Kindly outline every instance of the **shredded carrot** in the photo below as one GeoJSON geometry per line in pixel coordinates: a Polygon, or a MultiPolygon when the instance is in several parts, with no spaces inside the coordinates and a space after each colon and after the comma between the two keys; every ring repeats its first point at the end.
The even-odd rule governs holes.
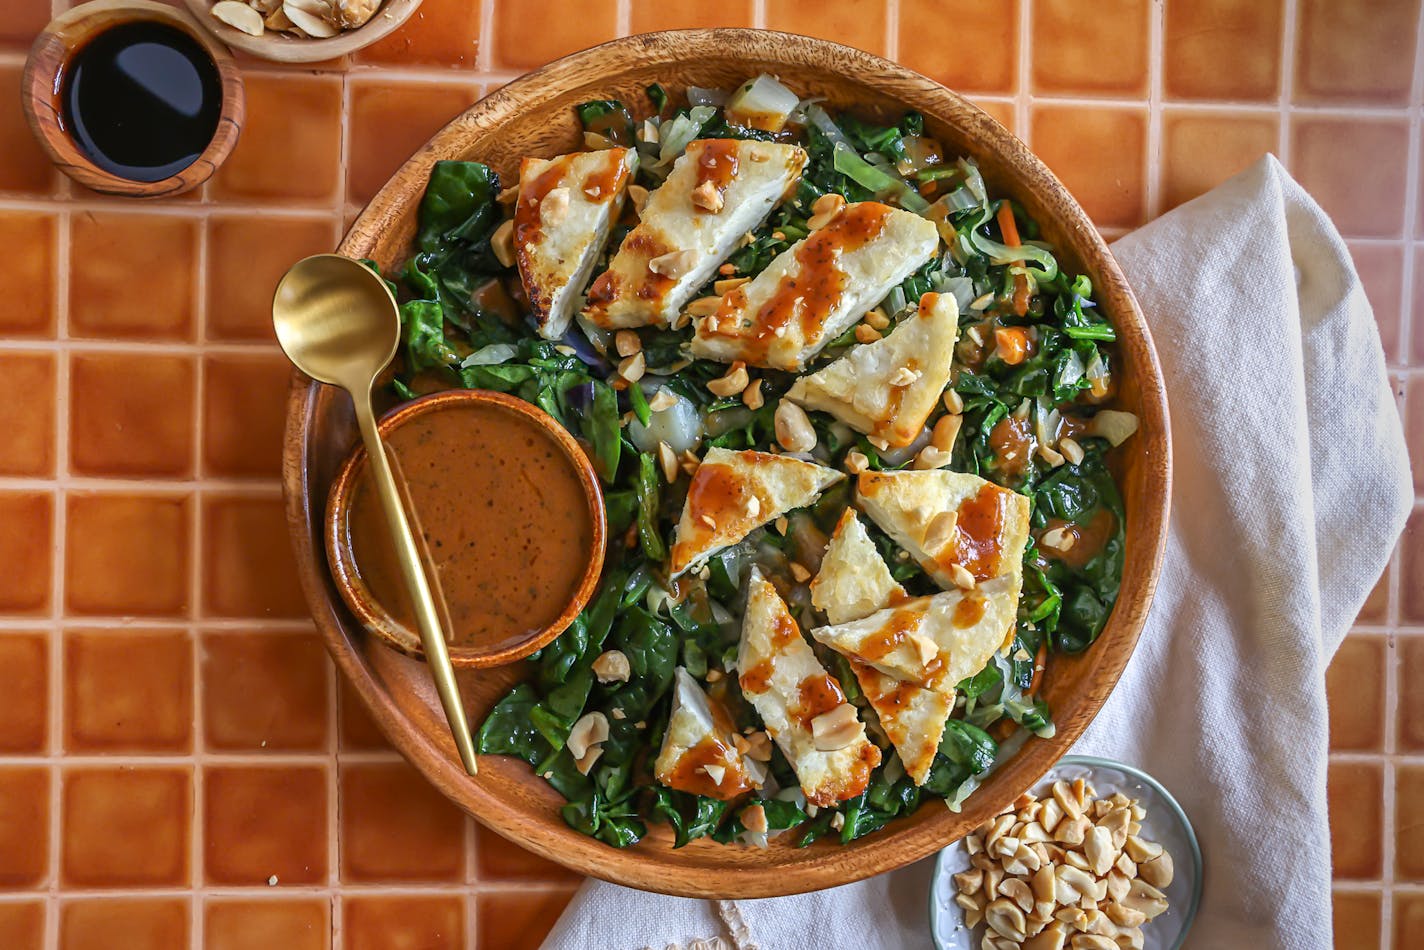
{"type": "Polygon", "coordinates": [[[1021,244],[1011,206],[1008,201],[1003,201],[1000,205],[996,215],[1003,239],[1003,243],[1010,247],[1019,247],[1021,244]]]}
{"type": "Polygon", "coordinates": [[[1030,296],[1027,278],[1023,273],[1014,274],[1014,290],[1012,300],[1014,312],[1017,316],[1022,317],[1026,315],[1030,296]]]}
{"type": "Polygon", "coordinates": [[[996,353],[1003,362],[1009,365],[1017,365],[1023,362],[1028,356],[1029,341],[1027,333],[1022,327],[1004,327],[995,329],[995,335],[996,353]]]}
{"type": "Polygon", "coordinates": [[[1034,660],[1033,676],[1025,695],[1035,695],[1039,687],[1046,666],[1047,648],[1046,641],[1040,644],[1034,660]]]}

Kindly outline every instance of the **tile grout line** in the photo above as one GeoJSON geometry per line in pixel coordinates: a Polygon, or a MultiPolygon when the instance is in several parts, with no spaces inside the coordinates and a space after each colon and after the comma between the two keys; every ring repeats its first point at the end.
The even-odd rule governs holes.
{"type": "Polygon", "coordinates": [[[630,35],[631,19],[631,0],[617,0],[615,7],[615,37],[625,37],[630,35]]]}
{"type": "Polygon", "coordinates": [[[1159,216],[1162,209],[1162,113],[1164,57],[1164,17],[1163,2],[1151,3],[1149,10],[1148,41],[1148,123],[1146,139],[1145,210],[1144,224],[1159,216]]]}
{"type": "Polygon", "coordinates": [[[767,0],[753,0],[752,9],[752,27],[759,29],[763,29],[767,28],[767,13],[766,6],[767,0]]]}
{"type": "Polygon", "coordinates": [[[886,0],[884,45],[886,53],[886,58],[894,62],[899,62],[899,25],[900,15],[899,0],[886,0]]]}
{"type": "Polygon", "coordinates": [[[1298,27],[1298,0],[1285,0],[1282,21],[1281,62],[1280,88],[1275,112],[1281,117],[1278,136],[1279,162],[1289,170],[1291,145],[1291,121],[1294,69],[1294,60],[1296,52],[1296,34],[1298,27]]]}
{"type": "MultiPolygon", "coordinates": [[[[206,403],[206,358],[200,354],[194,360],[196,408],[193,420],[193,460],[194,486],[191,500],[189,587],[189,618],[194,624],[190,631],[193,676],[192,695],[192,749],[194,758],[190,782],[192,800],[189,832],[190,866],[193,894],[190,909],[191,926],[190,943],[197,948],[205,945],[205,930],[200,895],[205,873],[203,846],[205,841],[205,791],[206,771],[202,764],[202,756],[205,750],[201,690],[201,647],[195,623],[202,613],[202,574],[204,557],[202,529],[205,493],[203,489],[203,452],[206,403]]],[[[210,227],[205,219],[198,238],[192,301],[196,338],[201,341],[207,338],[207,278],[210,255],[210,227]]]]}
{"type": "Polygon", "coordinates": [[[1016,66],[1016,89],[1013,101],[1017,137],[1031,148],[1031,116],[1029,107],[1031,78],[1031,50],[1032,34],[1031,25],[1033,9],[1032,0],[1020,0],[1017,7],[1018,17],[1016,28],[1018,47],[1016,66]]]}

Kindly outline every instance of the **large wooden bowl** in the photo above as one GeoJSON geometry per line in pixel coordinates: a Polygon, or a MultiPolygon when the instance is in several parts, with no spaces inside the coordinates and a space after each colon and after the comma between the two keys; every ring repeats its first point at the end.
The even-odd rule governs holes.
{"type": "MultiPolygon", "coordinates": [[[[1030,741],[975,792],[960,815],[935,802],[846,847],[824,840],[802,850],[783,840],[764,852],[698,841],[674,851],[667,828],[658,824],[638,846],[619,851],[568,829],[557,812],[562,800],[521,761],[485,756],[477,778],[462,770],[425,668],[369,636],[345,610],[329,576],[320,533],[328,486],[357,437],[346,396],[297,376],[290,395],[284,473],[288,516],[306,597],[334,658],[387,735],[442,793],[503,836],[578,871],[638,888],[702,897],[767,897],[840,885],[905,865],[938,850],[998,811],[1043,774],[1072,745],[1105,701],[1132,653],[1154,592],[1165,537],[1170,485],[1168,419],[1162,379],[1145,320],[1113,258],[1082,209],[1022,143],[981,111],[935,82],[875,56],[824,41],[771,32],[725,29],[660,33],[623,39],[568,57],[501,88],[453,120],[406,163],[363,211],[340,246],[340,253],[393,266],[408,256],[418,205],[432,165],[437,159],[479,159],[511,179],[521,156],[548,156],[580,147],[581,135],[572,107],[583,100],[613,96],[639,103],[648,83],[728,87],[761,71],[776,73],[801,93],[824,96],[834,104],[919,109],[929,129],[950,151],[975,156],[993,192],[1019,199],[1055,244],[1064,267],[1090,274],[1098,299],[1119,329],[1120,405],[1139,414],[1142,428],[1124,448],[1121,471],[1127,515],[1127,556],[1121,596],[1100,639],[1084,655],[1053,658],[1043,693],[1054,711],[1056,738],[1030,741]]],[[[518,667],[460,674],[473,723],[522,675],[518,667]]]]}

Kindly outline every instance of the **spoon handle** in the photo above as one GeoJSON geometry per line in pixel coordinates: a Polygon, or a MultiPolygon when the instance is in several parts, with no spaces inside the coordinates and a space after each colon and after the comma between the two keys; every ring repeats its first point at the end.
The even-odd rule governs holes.
{"type": "Polygon", "coordinates": [[[424,652],[460,757],[468,774],[477,774],[477,766],[471,734],[446,646],[446,641],[428,579],[376,424],[368,390],[353,394],[357,420],[378,494],[381,501],[406,586],[412,598],[424,652]]]}

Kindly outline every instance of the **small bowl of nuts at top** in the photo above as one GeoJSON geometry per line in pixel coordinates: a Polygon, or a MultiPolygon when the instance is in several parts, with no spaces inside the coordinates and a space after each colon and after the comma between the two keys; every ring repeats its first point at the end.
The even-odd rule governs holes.
{"type": "Polygon", "coordinates": [[[400,26],[420,6],[421,0],[215,0],[185,0],[187,7],[205,28],[225,44],[254,56],[280,62],[313,62],[333,59],[353,52],[375,42],[400,26]]]}
{"type": "Polygon", "coordinates": [[[1175,950],[1183,944],[1201,899],[1202,863],[1199,845],[1187,816],[1167,790],[1148,774],[1119,762],[1084,756],[1067,756],[1005,811],[939,853],[930,893],[931,934],[938,950],[1175,950]]]}

